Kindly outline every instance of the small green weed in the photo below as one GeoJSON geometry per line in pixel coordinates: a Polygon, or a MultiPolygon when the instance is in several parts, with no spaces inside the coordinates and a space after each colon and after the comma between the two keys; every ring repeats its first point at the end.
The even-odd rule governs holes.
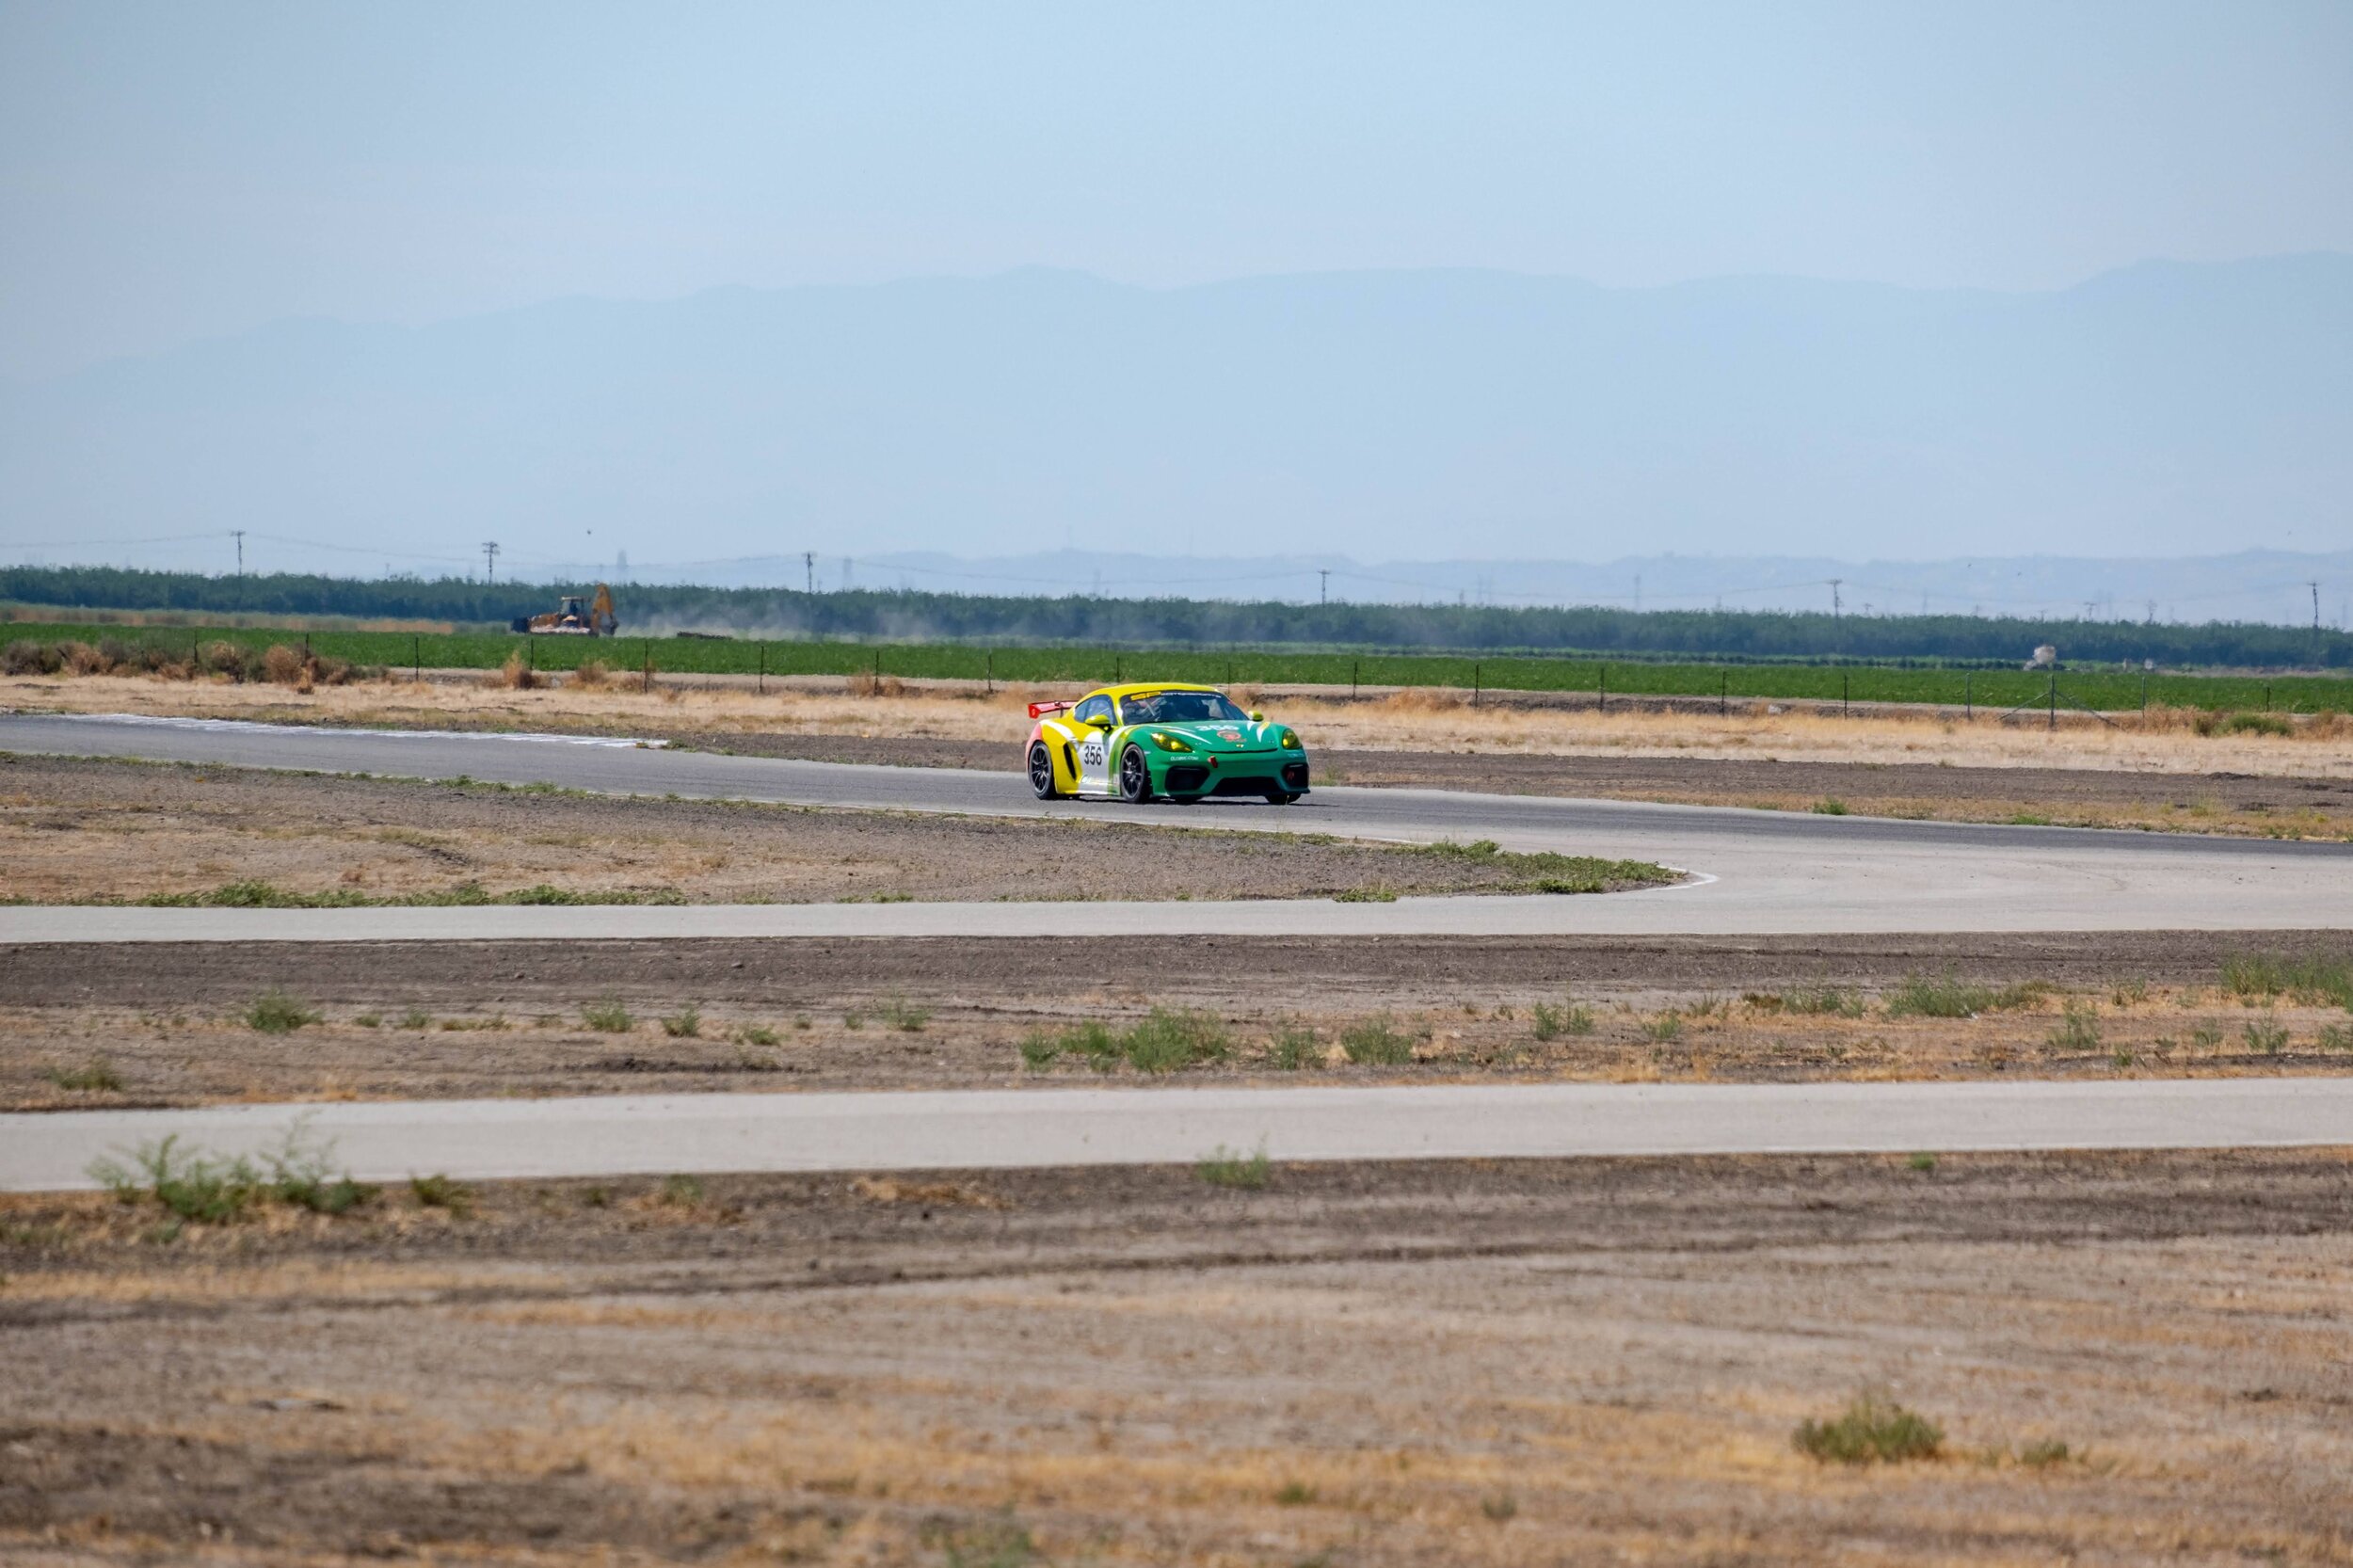
{"type": "Polygon", "coordinates": [[[2278,1055],[2289,1043],[2289,1031],[2267,1014],[2260,1017],[2249,1020],[2243,1032],[2244,1042],[2249,1050],[2265,1055],[2278,1055]]]}
{"type": "Polygon", "coordinates": [[[633,1016],[616,997],[609,996],[582,1008],[584,1025],[592,1031],[615,1033],[630,1032],[636,1026],[633,1016]]]}
{"type": "Polygon", "coordinates": [[[1343,1051],[1352,1063],[1366,1065],[1403,1065],[1413,1060],[1413,1039],[1394,1028],[1391,1020],[1386,1014],[1351,1026],[1340,1032],[1340,1042],[1343,1051]]]}
{"type": "Polygon", "coordinates": [[[1280,1071],[1296,1071],[1315,1065],[1322,1059],[1317,1035],[1312,1029],[1292,1025],[1277,1031],[1270,1040],[1267,1056],[1268,1064],[1280,1071]]]}
{"type": "Polygon", "coordinates": [[[373,1030],[382,1027],[382,1016],[375,1012],[356,1014],[351,1021],[355,1027],[373,1030]]]}
{"type": "Polygon", "coordinates": [[[1865,1010],[1865,999],[1858,990],[1823,984],[1812,986],[1800,987],[1779,993],[1776,999],[1780,1011],[1798,1016],[1830,1016],[1851,1018],[1861,1017],[1865,1010]]]}
{"type": "Polygon", "coordinates": [[[1228,1051],[1228,1039],[1223,1025],[1209,1015],[1188,1011],[1168,1011],[1157,1008],[1124,1034],[1121,1043],[1124,1056],[1138,1070],[1149,1073],[1164,1073],[1225,1057],[1228,1051]]]}
{"type": "Polygon", "coordinates": [[[1885,1005],[1889,1016],[1920,1016],[1945,1018],[1969,1018],[1987,1012],[2012,1010],[2029,1005],[2052,989],[2046,983],[2030,982],[1999,988],[1961,981],[1949,968],[1938,977],[1913,974],[1888,994],[1885,1005]]]}
{"type": "Polygon", "coordinates": [[[845,1010],[842,1019],[845,1030],[853,1032],[862,1031],[865,1021],[865,1015],[859,1010],[845,1010]]]}
{"type": "Polygon", "coordinates": [[[1841,800],[1834,797],[1825,797],[1817,801],[1811,808],[1814,813],[1832,816],[1843,816],[1849,814],[1849,807],[1841,800]]]}
{"type": "Polygon", "coordinates": [[[1793,1432],[1793,1445],[1801,1452],[1825,1463],[1861,1464],[1933,1458],[1940,1452],[1945,1433],[1934,1423],[1901,1405],[1868,1392],[1857,1397],[1840,1415],[1827,1421],[1803,1420],[1793,1432]]]}
{"type": "Polygon", "coordinates": [[[1200,1179],[1212,1186],[1249,1191],[1262,1190],[1268,1185],[1271,1176],[1271,1164],[1263,1143],[1255,1153],[1245,1157],[1220,1144],[1212,1153],[1200,1160],[1196,1169],[1200,1179]]]}
{"type": "Polygon", "coordinates": [[[1543,1002],[1537,1002],[1531,1009],[1532,1036],[1538,1042],[1548,1042],[1558,1037],[1562,1030],[1561,1011],[1543,1002]]]}
{"type": "Polygon", "coordinates": [[[1482,1515],[1491,1522],[1499,1523],[1507,1522],[1518,1514],[1518,1505],[1514,1495],[1509,1491],[1481,1498],[1481,1507],[1482,1515]]]}
{"type": "Polygon", "coordinates": [[[422,1008],[411,1007],[404,1015],[398,1027],[408,1031],[424,1031],[430,1027],[432,1020],[430,1015],[422,1008]]]}
{"type": "Polygon", "coordinates": [[[2211,1051],[2219,1048],[2224,1038],[2224,1032],[2218,1026],[2210,1023],[2198,1026],[2192,1031],[2189,1038],[2193,1047],[2201,1049],[2211,1051]]]}
{"type": "Polygon", "coordinates": [[[737,1029],[735,1036],[739,1043],[749,1046],[771,1048],[778,1045],[779,1037],[776,1030],[768,1026],[744,1024],[737,1029]]]}
{"type": "Polygon", "coordinates": [[[123,1203],[153,1202],[173,1215],[173,1223],[229,1224],[247,1218],[254,1208],[270,1200],[328,1215],[339,1215],[370,1200],[377,1190],[332,1171],[329,1149],[309,1147],[304,1127],[298,1121],[278,1150],[264,1156],[259,1163],[245,1155],[232,1159],[183,1151],[176,1135],[136,1149],[128,1166],[107,1159],[94,1162],[89,1173],[123,1203]]]}
{"type": "Polygon", "coordinates": [[[1317,1489],[1300,1482],[1293,1481],[1286,1484],[1274,1493],[1273,1501],[1279,1506],[1303,1506],[1316,1503],[1319,1495],[1317,1489]]]}
{"type": "Polygon", "coordinates": [[[92,1164],[89,1173],[121,1203],[153,1201],[181,1221],[220,1224],[242,1219],[266,1196],[262,1176],[250,1160],[242,1157],[232,1160],[182,1151],[176,1133],[135,1151],[129,1167],[105,1159],[92,1164]]]}
{"type": "Polygon", "coordinates": [[[1119,1032],[1093,1020],[1055,1035],[1033,1032],[1019,1044],[1022,1059],[1031,1067],[1043,1067],[1064,1055],[1081,1056],[1099,1071],[1111,1071],[1124,1063],[1146,1073],[1166,1073],[1227,1057],[1231,1044],[1222,1022],[1206,1013],[1155,1009],[1144,1018],[1119,1032]]]}
{"type": "Polygon", "coordinates": [[[1384,884],[1377,883],[1358,888],[1345,889],[1334,895],[1334,902],[1348,904],[1370,903],[1388,904],[1397,902],[1399,895],[1395,889],[1384,884]]]}
{"type": "Polygon", "coordinates": [[[2149,987],[2146,980],[2135,979],[2120,983],[2112,988],[2110,999],[2112,1004],[2121,1009],[2145,1004],[2149,997],[2149,987]]]}
{"type": "Polygon", "coordinates": [[[1925,1174],[1932,1173],[1938,1168],[1938,1159],[1933,1153],[1920,1152],[1909,1156],[1908,1167],[1914,1172],[1925,1174]]]}
{"type": "Polygon", "coordinates": [[[58,1088],[77,1092],[118,1092],[123,1088],[123,1080],[105,1057],[93,1057],[85,1066],[77,1069],[48,1068],[41,1075],[58,1088]]]}
{"type": "Polygon", "coordinates": [[[2272,953],[2235,953],[2225,958],[2220,975],[2225,991],[2243,1000],[2267,1000],[2284,995],[2308,1005],[2334,1005],[2353,1010],[2353,957],[2290,958],[2272,953]]]}
{"type": "Polygon", "coordinates": [[[920,1032],[934,1016],[934,1009],[914,1003],[894,993],[878,1011],[879,1016],[890,1028],[903,1032],[920,1032]]]}
{"type": "Polygon", "coordinates": [[[663,1016],[660,1021],[664,1035],[671,1038],[698,1038],[701,1031],[701,1016],[696,1006],[689,1003],[675,1014],[663,1016]]]}
{"type": "Polygon", "coordinates": [[[1665,1043],[1679,1040],[1683,1032],[1683,1022],[1680,1015],[1673,1011],[1665,1011],[1642,1021],[1641,1027],[1645,1037],[1655,1042],[1665,1043]]]}
{"type": "Polygon", "coordinates": [[[2331,1024],[2321,1026],[2316,1033],[2314,1043],[2317,1048],[2334,1051],[2345,1051],[2353,1050],[2353,1025],[2331,1024]]]}
{"type": "Polygon", "coordinates": [[[2045,1439],[2025,1446],[2018,1450],[2017,1459],[2020,1465],[2040,1470],[2081,1459],[2082,1455],[2064,1440],[2045,1439]]]}
{"type": "Polygon", "coordinates": [[[269,1156],[271,1194],[280,1202],[325,1215],[341,1215],[372,1200],[379,1189],[355,1180],[347,1171],[339,1175],[334,1172],[328,1148],[312,1149],[305,1146],[299,1128],[279,1151],[269,1156]]]}
{"type": "Polygon", "coordinates": [[[284,1034],[319,1021],[320,1015],[300,1002],[281,988],[273,987],[255,999],[245,1014],[246,1024],[256,1032],[272,1034],[284,1034]]]}
{"type": "Polygon", "coordinates": [[[946,1568],[1029,1568],[1042,1560],[1032,1532],[1008,1515],[1004,1519],[963,1529],[936,1538],[944,1554],[946,1568]]]}
{"type": "Polygon", "coordinates": [[[420,1207],[443,1209],[456,1218],[462,1219],[470,1216],[473,1208],[474,1197],[472,1189],[443,1174],[411,1176],[409,1183],[411,1195],[420,1207]]]}
{"type": "Polygon", "coordinates": [[[702,1203],[706,1194],[704,1183],[698,1178],[690,1175],[678,1174],[665,1177],[657,1194],[657,1201],[666,1207],[679,1208],[693,1208],[702,1203]]]}
{"type": "Polygon", "coordinates": [[[2045,1041],[2053,1050],[2080,1053],[2093,1051],[2099,1048],[2101,1042],[2096,1008],[2092,1003],[2071,1001],[2064,1006],[2061,1021],[2049,1032],[2045,1041]]]}

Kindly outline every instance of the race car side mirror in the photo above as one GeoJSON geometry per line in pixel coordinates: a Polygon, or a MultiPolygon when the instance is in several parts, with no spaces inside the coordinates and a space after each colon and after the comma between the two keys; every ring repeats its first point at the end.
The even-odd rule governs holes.
{"type": "Polygon", "coordinates": [[[1248,717],[1254,722],[1265,722],[1265,713],[1261,711],[1253,710],[1249,712],[1248,717]]]}

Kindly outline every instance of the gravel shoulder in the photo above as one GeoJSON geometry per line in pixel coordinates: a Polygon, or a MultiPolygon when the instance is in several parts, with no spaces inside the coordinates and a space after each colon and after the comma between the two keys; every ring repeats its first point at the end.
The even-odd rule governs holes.
{"type": "Polygon", "coordinates": [[[187,1105],[226,1100],[455,1097],[559,1094],[987,1087],[1084,1082],[1788,1081],[1798,1080],[2336,1073],[2353,1069],[2353,1015],[2330,995],[2233,986],[2233,961],[2252,956],[2332,974],[2353,968],[2345,933],[2198,933],[1754,938],[1172,938],[1153,943],[1063,938],[605,941],[584,943],[435,943],[29,945],[0,952],[0,1109],[187,1105]],[[256,1000],[281,989],[302,1023],[279,1033],[254,1027],[256,1000]]]}
{"type": "Polygon", "coordinates": [[[94,1197],[0,1197],[0,1320],[12,1368],[0,1424],[0,1555],[19,1562],[284,1564],[367,1556],[508,1561],[1543,1563],[1635,1557],[1660,1563],[2032,1560],[2344,1563],[2353,1357],[2353,1163],[2343,1150],[2284,1154],[1650,1160],[1272,1167],[1259,1188],[1213,1185],[1187,1169],[532,1184],[379,1194],[338,1218],[278,1208],[243,1224],[168,1229],[158,1211],[94,1197]],[[1799,1453],[1791,1432],[1872,1388],[1942,1429],[1931,1458],[1853,1468],[1799,1453]]]}

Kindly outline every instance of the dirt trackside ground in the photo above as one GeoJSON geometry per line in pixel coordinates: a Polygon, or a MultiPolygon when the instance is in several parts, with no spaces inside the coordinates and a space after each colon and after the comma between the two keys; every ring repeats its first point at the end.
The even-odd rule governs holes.
{"type": "Polygon", "coordinates": [[[26,903],[114,901],[442,900],[508,896],[629,902],[720,903],[1036,899],[1240,899],[1612,889],[1674,880],[1658,867],[1568,856],[1479,853],[1342,840],[1318,835],[1209,833],[1127,824],[869,811],[584,794],[552,790],[369,779],[243,769],[0,755],[0,899],[26,903]]]}
{"type": "Polygon", "coordinates": [[[2341,1564],[2353,1560],[2344,1479],[2353,1472],[2353,1163],[2343,1151],[2216,1155],[1707,1160],[1271,1167],[1261,1187],[1214,1185],[1185,1168],[537,1184],[380,1192],[338,1219],[276,1208],[237,1224],[186,1225],[100,1196],[0,1198],[0,1557],[18,1564],[320,1561],[1348,1565],[1812,1562],[2341,1564]],[[1870,1390],[1934,1423],[1933,1451],[1901,1463],[1849,1466],[1800,1453],[1792,1433],[1870,1390]]]}
{"type": "Polygon", "coordinates": [[[436,1097],[627,1092],[989,1086],[1105,1081],[1751,1080],[2342,1072],[2353,1066],[2353,939],[2341,933],[2119,934],[1747,938],[1168,938],[1152,943],[1058,938],[430,943],[34,945],[0,950],[0,1108],[50,1109],[249,1098],[436,1097]],[[308,1019],[282,1033],[254,1027],[256,1001],[281,987],[289,999],[263,1020],[308,1019]]]}

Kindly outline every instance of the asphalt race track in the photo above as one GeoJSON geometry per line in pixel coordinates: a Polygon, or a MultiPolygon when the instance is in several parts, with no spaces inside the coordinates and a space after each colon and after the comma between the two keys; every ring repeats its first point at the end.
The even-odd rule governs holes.
{"type": "Polygon", "coordinates": [[[650,1174],[1189,1163],[1222,1148],[1288,1160],[1798,1153],[2192,1148],[2353,1144],[2353,1079],[2296,1078],[2099,1082],[1526,1085],[1268,1089],[1105,1088],[866,1094],[754,1094],[216,1107],[195,1110],[0,1115],[0,1190],[66,1190],[96,1186],[89,1164],[176,1132],[189,1147],[265,1156],[296,1132],[362,1180],[393,1181],[437,1172],[470,1180],[650,1174]]]}
{"type": "Polygon", "coordinates": [[[687,936],[1144,936],[1170,934],[1747,935],[1864,932],[2331,929],[2353,925],[2353,845],[2070,829],[1974,825],[1444,792],[1328,788],[1288,808],[1245,802],[1148,807],[1033,800],[1018,774],[823,763],[673,750],[586,738],[318,729],[233,722],[0,714],[0,750],[565,787],[591,792],[973,814],[1107,818],[1193,827],[1305,831],[1410,841],[1490,839],[1507,847],[1657,860],[1694,873],[1685,887],[1606,896],[1400,900],[1397,904],[1276,903],[953,904],[277,911],[0,908],[0,942],[174,940],[501,939],[687,936]]]}

